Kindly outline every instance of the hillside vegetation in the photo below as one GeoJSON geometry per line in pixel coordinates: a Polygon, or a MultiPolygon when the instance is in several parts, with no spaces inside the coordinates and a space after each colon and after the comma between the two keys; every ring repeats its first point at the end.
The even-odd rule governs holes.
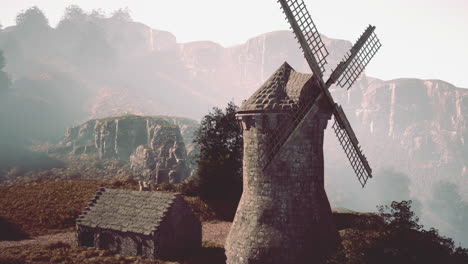
{"type": "MultiPolygon", "coordinates": [[[[75,180],[59,181],[51,181],[37,182],[14,186],[2,189],[0,193],[0,216],[8,222],[17,226],[18,230],[31,236],[35,236],[45,234],[52,232],[60,232],[64,229],[69,229],[74,227],[75,220],[100,185],[99,181],[85,180],[75,180]]],[[[2,232],[0,239],[6,234],[2,232]]]]}
{"type": "MultiPolygon", "coordinates": [[[[33,182],[0,188],[0,224],[0,241],[18,238],[22,238],[26,236],[35,236],[68,231],[72,231],[75,225],[75,220],[93,196],[100,186],[118,189],[130,189],[137,190],[139,187],[137,182],[132,179],[107,181],[103,180],[61,180],[57,179],[52,181],[48,180],[40,180],[33,182]]],[[[196,215],[198,215],[201,221],[206,221],[215,220],[216,216],[209,206],[196,197],[186,197],[187,202],[191,205],[196,215]]],[[[177,191],[180,186],[175,186],[167,184],[163,184],[158,186],[152,186],[153,190],[168,191],[177,191]]]]}
{"type": "MultiPolygon", "coordinates": [[[[404,201],[399,203],[395,202],[391,206],[381,207],[379,214],[348,212],[335,212],[334,216],[342,241],[342,247],[329,259],[328,263],[451,263],[457,264],[468,263],[468,250],[456,247],[451,239],[440,236],[436,229],[423,230],[411,209],[411,202],[404,201]]],[[[73,231],[74,221],[98,188],[100,186],[115,188],[138,189],[138,184],[134,180],[118,181],[76,180],[43,180],[1,188],[0,195],[0,217],[7,221],[0,221],[1,240],[69,231],[73,231]],[[17,235],[5,233],[12,226],[16,226],[17,235]]],[[[166,263],[158,260],[147,260],[119,255],[108,251],[77,247],[66,243],[54,243],[29,247],[14,247],[3,249],[0,255],[0,263],[162,263],[166,263]]],[[[215,245],[205,242],[203,248],[186,259],[176,263],[224,263],[224,250],[221,245],[215,245]]],[[[216,220],[217,216],[209,206],[197,197],[185,197],[202,221],[216,220]]],[[[181,186],[162,185],[153,186],[153,190],[178,191],[182,190],[181,186]]]]}
{"type": "Polygon", "coordinates": [[[29,247],[19,247],[3,249],[3,251],[0,255],[0,263],[5,264],[40,263],[46,264],[51,263],[88,264],[94,263],[107,264],[197,264],[221,264],[225,263],[224,249],[213,246],[208,243],[203,243],[202,248],[188,256],[179,260],[172,261],[165,261],[154,259],[146,259],[139,257],[128,256],[114,253],[108,250],[101,250],[93,248],[76,247],[76,246],[61,242],[55,242],[44,245],[29,247]]]}

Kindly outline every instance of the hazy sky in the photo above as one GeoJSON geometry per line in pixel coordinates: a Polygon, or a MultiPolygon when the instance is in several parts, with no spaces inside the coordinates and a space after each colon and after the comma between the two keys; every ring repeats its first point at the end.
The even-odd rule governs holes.
{"type": "MultiPolygon", "coordinates": [[[[383,47],[366,70],[368,75],[384,79],[411,77],[426,79],[441,79],[452,83],[460,87],[468,88],[468,0],[304,0],[319,30],[327,36],[355,41],[369,23],[377,26],[377,33],[383,43],[383,47]]],[[[76,4],[88,11],[99,8],[108,13],[116,9],[127,7],[131,10],[134,20],[145,23],[153,28],[170,31],[175,34],[179,42],[185,42],[199,40],[211,40],[227,46],[243,43],[248,39],[262,33],[289,28],[276,0],[130,0],[0,0],[0,23],[6,26],[13,25],[15,16],[20,10],[36,5],[45,12],[52,26],[56,25],[63,13],[65,6],[76,4]]]]}

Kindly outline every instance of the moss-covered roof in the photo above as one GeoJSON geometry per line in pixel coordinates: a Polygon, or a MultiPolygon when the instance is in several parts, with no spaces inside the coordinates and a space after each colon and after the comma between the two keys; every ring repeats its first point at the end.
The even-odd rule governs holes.
{"type": "Polygon", "coordinates": [[[305,99],[314,93],[313,83],[315,79],[312,74],[297,73],[289,64],[284,62],[273,74],[250,98],[243,103],[239,111],[239,112],[264,111],[287,111],[293,109],[305,99]]]}
{"type": "Polygon", "coordinates": [[[177,194],[156,192],[125,190],[118,190],[101,188],[84,212],[76,221],[80,225],[97,228],[116,230],[123,232],[130,232],[148,235],[157,229],[177,197],[177,194]]]}

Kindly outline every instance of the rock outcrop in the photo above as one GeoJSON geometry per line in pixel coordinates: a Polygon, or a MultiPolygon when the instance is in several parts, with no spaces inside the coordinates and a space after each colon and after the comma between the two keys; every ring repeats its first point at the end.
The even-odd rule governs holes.
{"type": "Polygon", "coordinates": [[[138,172],[147,180],[157,183],[169,182],[170,183],[178,183],[189,175],[189,170],[187,160],[187,155],[184,143],[181,135],[176,125],[167,125],[165,126],[157,125],[149,128],[148,132],[150,136],[150,140],[148,145],[141,145],[137,147],[135,151],[130,157],[131,167],[133,171],[138,172]]]}
{"type": "Polygon", "coordinates": [[[132,170],[147,180],[151,180],[157,183],[168,182],[176,184],[190,175],[190,169],[187,160],[187,152],[181,132],[178,125],[174,124],[177,118],[165,117],[122,116],[111,118],[91,120],[79,126],[76,126],[68,129],[62,142],[62,152],[70,152],[74,154],[97,154],[100,159],[116,159],[129,160],[132,170]]]}

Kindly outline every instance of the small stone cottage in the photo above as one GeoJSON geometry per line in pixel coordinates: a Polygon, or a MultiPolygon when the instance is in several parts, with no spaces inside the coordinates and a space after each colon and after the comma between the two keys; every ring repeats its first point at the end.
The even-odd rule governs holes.
{"type": "Polygon", "coordinates": [[[173,258],[184,254],[193,249],[201,247],[201,223],[180,194],[153,192],[143,192],[128,190],[120,190],[100,188],[93,199],[76,221],[77,239],[78,246],[90,247],[111,250],[121,254],[136,256],[142,256],[146,258],[173,258]]]}

